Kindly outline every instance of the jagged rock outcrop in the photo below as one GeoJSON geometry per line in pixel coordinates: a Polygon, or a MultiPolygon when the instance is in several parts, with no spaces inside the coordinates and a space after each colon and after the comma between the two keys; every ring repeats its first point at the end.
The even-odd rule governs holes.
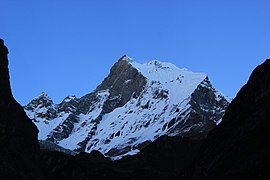
{"type": "MultiPolygon", "coordinates": [[[[201,140],[205,139],[210,131],[216,127],[216,126],[221,120],[228,105],[229,100],[225,99],[223,95],[214,88],[212,86],[207,76],[197,87],[193,93],[192,93],[190,98],[189,105],[192,107],[188,115],[187,120],[182,123],[176,123],[181,122],[180,118],[170,122],[176,124],[174,128],[169,131],[169,133],[176,133],[177,131],[178,136],[187,137],[191,139],[201,140]]],[[[170,127],[174,124],[169,124],[170,127]]]]}
{"type": "MultiPolygon", "coordinates": [[[[25,108],[30,110],[39,109],[40,109],[40,111],[36,111],[35,114],[36,117],[45,119],[46,120],[53,119],[51,118],[56,118],[57,116],[53,101],[50,98],[47,94],[43,92],[39,97],[32,100],[25,108]]],[[[35,120],[34,118],[33,120],[35,120]]]]}
{"type": "Polygon", "coordinates": [[[269,154],[270,150],[269,141],[270,117],[270,61],[269,59],[257,67],[252,73],[246,85],[243,86],[229,106],[219,126],[209,133],[208,137],[198,155],[194,168],[191,172],[190,179],[198,180],[203,179],[256,179],[269,179],[270,175],[269,171],[270,165],[270,158],[269,154]]]}
{"type": "Polygon", "coordinates": [[[38,127],[40,131],[39,139],[49,140],[65,148],[82,152],[90,152],[93,150],[97,150],[109,157],[117,159],[127,155],[135,154],[159,137],[163,135],[187,137],[193,139],[204,139],[209,131],[212,130],[221,119],[229,103],[227,99],[220,92],[213,88],[206,74],[202,73],[195,73],[185,69],[181,69],[170,63],[159,62],[155,60],[145,64],[139,64],[126,56],[122,56],[112,67],[109,74],[99,86],[92,92],[80,98],[69,96],[63,100],[60,104],[54,104],[50,98],[44,93],[29,103],[25,108],[28,115],[38,127]]]}
{"type": "Polygon", "coordinates": [[[109,90],[110,94],[107,100],[104,104],[102,114],[109,113],[118,107],[122,107],[123,106],[132,98],[137,98],[141,93],[145,86],[147,82],[145,78],[137,69],[132,66],[129,62],[130,61],[126,55],[122,57],[121,57],[118,62],[114,64],[110,71],[110,72],[109,76],[105,78],[103,82],[98,86],[96,91],[103,91],[107,89],[109,90]]]}
{"type": "Polygon", "coordinates": [[[39,154],[39,144],[37,138],[38,134],[38,130],[34,124],[27,116],[22,106],[14,99],[11,91],[9,75],[8,64],[8,50],[4,44],[4,40],[0,39],[0,179],[37,179],[40,175],[38,158],[39,154]]]}

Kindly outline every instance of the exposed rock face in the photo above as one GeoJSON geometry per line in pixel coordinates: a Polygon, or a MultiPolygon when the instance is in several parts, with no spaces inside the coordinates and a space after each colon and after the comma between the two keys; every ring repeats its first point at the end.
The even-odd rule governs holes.
{"type": "Polygon", "coordinates": [[[36,179],[39,175],[38,165],[39,145],[37,138],[38,134],[38,130],[32,121],[29,119],[24,111],[23,107],[21,107],[13,97],[10,86],[8,66],[8,50],[4,44],[4,40],[0,39],[0,179],[36,179]]]}
{"type": "Polygon", "coordinates": [[[157,61],[152,61],[145,64],[140,64],[135,62],[126,56],[122,56],[112,67],[109,74],[99,86],[92,92],[80,98],[72,96],[67,97],[59,104],[54,104],[50,98],[45,94],[40,95],[25,107],[28,116],[33,120],[40,130],[39,139],[52,141],[67,149],[75,150],[83,152],[90,152],[93,150],[97,150],[108,156],[116,159],[128,155],[135,154],[159,137],[163,135],[188,137],[194,139],[204,139],[209,131],[212,130],[221,119],[229,103],[223,95],[213,88],[206,74],[202,73],[195,73],[185,69],[181,69],[170,63],[165,63],[157,61]]]}
{"type": "MultiPolygon", "coordinates": [[[[212,86],[210,82],[207,76],[198,86],[195,91],[191,95],[189,103],[190,107],[190,112],[188,118],[182,123],[176,123],[181,122],[180,118],[175,120],[176,126],[172,129],[171,129],[170,133],[176,133],[180,136],[187,137],[193,139],[205,139],[210,131],[216,127],[216,126],[221,120],[228,105],[228,100],[225,99],[223,95],[214,88],[212,86]]],[[[173,124],[173,121],[169,122],[173,124]]]]}
{"type": "Polygon", "coordinates": [[[54,106],[53,102],[50,98],[46,93],[42,93],[39,97],[32,100],[25,108],[30,110],[39,109],[45,109],[45,111],[40,111],[35,113],[35,116],[39,118],[47,119],[47,120],[58,117],[57,116],[56,113],[57,113],[54,106]]]}
{"type": "Polygon", "coordinates": [[[104,113],[108,113],[112,111],[118,107],[120,107],[124,105],[132,98],[137,98],[141,93],[147,82],[144,76],[135,69],[128,61],[127,56],[124,56],[119,59],[117,63],[116,62],[110,71],[110,75],[104,79],[104,81],[97,87],[97,91],[102,91],[108,89],[109,89],[110,94],[108,100],[104,103],[103,112],[104,113]]]}
{"type": "Polygon", "coordinates": [[[269,179],[270,175],[269,171],[270,165],[270,158],[269,154],[270,150],[269,142],[270,116],[270,60],[266,60],[263,64],[258,66],[252,73],[246,85],[244,85],[230,105],[227,110],[222,121],[219,126],[209,133],[208,137],[197,158],[194,170],[191,176],[191,179],[269,179]]]}

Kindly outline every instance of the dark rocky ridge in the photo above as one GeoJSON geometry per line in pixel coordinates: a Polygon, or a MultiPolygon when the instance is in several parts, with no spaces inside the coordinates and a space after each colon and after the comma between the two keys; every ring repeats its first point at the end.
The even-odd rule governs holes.
{"type": "Polygon", "coordinates": [[[8,63],[8,50],[4,44],[4,40],[0,39],[0,179],[32,179],[36,178],[40,175],[38,158],[39,158],[39,144],[37,139],[38,131],[36,127],[28,117],[24,111],[23,107],[21,107],[13,97],[11,90],[9,78],[8,63]]]}
{"type": "Polygon", "coordinates": [[[246,85],[244,85],[229,106],[220,125],[211,132],[199,153],[190,179],[269,179],[270,175],[269,171],[270,165],[270,147],[268,144],[269,140],[270,118],[270,61],[269,59],[257,67],[252,73],[246,85]]]}
{"type": "Polygon", "coordinates": [[[104,114],[110,112],[116,108],[124,105],[130,100],[132,96],[136,98],[137,97],[139,96],[143,89],[146,84],[146,80],[144,76],[140,73],[130,64],[124,59],[128,56],[125,55],[119,59],[117,63],[114,64],[110,71],[110,73],[108,77],[104,79],[104,81],[97,87],[97,91],[100,91],[105,89],[109,89],[110,94],[109,99],[104,105],[103,112],[104,114]],[[114,97],[118,97],[117,101],[113,100],[113,101],[109,100],[114,97]],[[131,82],[130,82],[124,86],[123,85],[127,80],[131,80],[131,82]]]}
{"type": "Polygon", "coordinates": [[[93,135],[94,135],[98,125],[104,115],[111,112],[118,107],[122,106],[128,102],[132,96],[136,97],[140,94],[144,87],[146,83],[146,81],[144,77],[125,60],[126,55],[122,56],[113,66],[110,71],[110,74],[104,80],[96,89],[93,93],[88,94],[84,96],[78,100],[78,110],[86,115],[86,111],[81,111],[81,109],[86,109],[84,110],[92,111],[88,109],[98,101],[97,96],[98,98],[97,92],[107,89],[109,90],[109,96],[107,100],[103,103],[102,111],[99,116],[92,122],[96,125],[91,130],[85,140],[79,143],[80,148],[77,149],[77,151],[84,152],[86,149],[86,144],[91,140],[93,135]],[[132,82],[127,84],[124,87],[125,81],[132,79],[132,82]]]}
{"type": "Polygon", "coordinates": [[[156,140],[152,143],[144,148],[141,152],[136,155],[132,156],[126,157],[118,161],[114,162],[116,167],[120,167],[127,170],[127,171],[131,172],[131,176],[135,179],[181,179],[192,163],[196,156],[204,140],[195,140],[188,138],[183,138],[178,136],[172,137],[162,136],[156,140]]]}
{"type": "Polygon", "coordinates": [[[43,93],[42,93],[39,98],[36,98],[31,101],[25,108],[26,109],[33,110],[33,109],[38,107],[43,108],[47,108],[47,111],[45,112],[41,112],[36,114],[36,118],[37,117],[43,118],[48,120],[56,117],[57,116],[56,113],[57,113],[54,107],[53,101],[49,98],[47,94],[43,93]]]}
{"type": "Polygon", "coordinates": [[[46,179],[65,179],[69,180],[76,179],[94,179],[111,180],[115,179],[136,180],[149,180],[182,179],[184,178],[184,174],[192,163],[204,140],[193,140],[185,138],[162,136],[144,149],[141,152],[134,156],[126,157],[118,161],[112,161],[106,158],[100,153],[97,151],[93,151],[89,154],[85,153],[80,153],[79,155],[73,156],[57,152],[45,151],[42,152],[42,161],[46,164],[44,168],[46,172],[46,179]]]}
{"type": "Polygon", "coordinates": [[[223,116],[225,111],[229,104],[229,102],[221,95],[219,95],[219,100],[216,99],[216,95],[217,91],[212,86],[207,76],[206,78],[196,89],[192,94],[191,98],[189,103],[191,107],[191,111],[188,115],[188,118],[182,123],[177,123],[182,117],[180,115],[179,119],[173,119],[168,125],[172,126],[176,124],[174,130],[168,133],[174,133],[179,131],[178,136],[186,137],[191,139],[198,140],[202,140],[206,138],[209,132],[215,128],[217,123],[223,116]],[[186,128],[189,131],[185,131],[186,128]]]}

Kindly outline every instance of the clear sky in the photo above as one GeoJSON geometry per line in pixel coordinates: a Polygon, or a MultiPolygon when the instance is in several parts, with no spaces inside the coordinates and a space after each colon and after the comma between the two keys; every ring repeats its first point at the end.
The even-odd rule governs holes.
{"type": "Polygon", "coordinates": [[[180,67],[185,67],[195,72],[203,72],[207,73],[214,86],[225,94],[234,97],[238,90],[247,80],[252,70],[270,56],[270,0],[264,0],[75,0],[48,0],[44,1],[30,0],[0,0],[1,11],[0,37],[4,39],[10,51],[10,66],[11,80],[14,96],[23,105],[27,103],[42,92],[47,92],[56,102],[60,102],[66,95],[75,95],[79,97],[90,92],[108,75],[110,67],[125,53],[139,63],[143,63],[156,59],[173,63],[180,67]]]}

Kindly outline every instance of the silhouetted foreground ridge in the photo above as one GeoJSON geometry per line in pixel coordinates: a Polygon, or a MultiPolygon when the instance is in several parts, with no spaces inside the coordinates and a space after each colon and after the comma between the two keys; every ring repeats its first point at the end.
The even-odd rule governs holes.
{"type": "Polygon", "coordinates": [[[9,79],[8,62],[7,53],[8,55],[8,50],[4,44],[4,40],[0,39],[0,179],[31,179],[35,177],[39,176],[39,168],[38,164],[39,150],[39,144],[37,139],[38,131],[36,127],[32,122],[27,116],[23,109],[16,101],[13,97],[11,90],[9,79]]]}
{"type": "Polygon", "coordinates": [[[7,55],[8,51],[4,44],[4,41],[0,39],[0,179],[8,180],[17,179],[29,180],[34,179],[56,179],[75,180],[98,179],[102,180],[123,179],[137,180],[146,179],[191,179],[195,180],[214,179],[269,179],[270,158],[269,154],[270,150],[269,145],[270,113],[270,60],[266,60],[263,64],[257,67],[253,72],[248,82],[243,87],[229,106],[220,125],[210,132],[206,140],[200,139],[194,140],[187,138],[162,136],[147,146],[134,156],[126,157],[118,161],[113,161],[103,156],[99,151],[94,151],[89,154],[83,153],[74,156],[54,151],[40,150],[37,138],[38,132],[36,127],[26,115],[22,107],[13,98],[9,82],[8,61],[7,55]]]}
{"type": "Polygon", "coordinates": [[[246,85],[243,86],[229,106],[220,125],[210,133],[200,152],[196,161],[195,170],[190,174],[193,174],[193,179],[269,179],[270,175],[269,171],[270,165],[270,148],[269,144],[270,116],[270,61],[269,59],[257,67],[252,73],[246,85]]]}

